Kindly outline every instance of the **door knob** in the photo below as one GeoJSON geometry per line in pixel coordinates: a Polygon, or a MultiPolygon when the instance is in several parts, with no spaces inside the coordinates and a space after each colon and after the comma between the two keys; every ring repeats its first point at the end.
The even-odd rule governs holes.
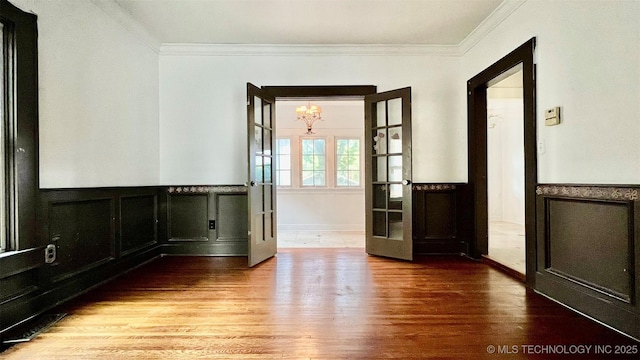
{"type": "Polygon", "coordinates": [[[411,181],[407,179],[405,179],[402,181],[402,185],[410,185],[411,183],[411,181]]]}
{"type": "Polygon", "coordinates": [[[250,184],[251,187],[255,187],[257,185],[255,181],[251,181],[250,184]]]}

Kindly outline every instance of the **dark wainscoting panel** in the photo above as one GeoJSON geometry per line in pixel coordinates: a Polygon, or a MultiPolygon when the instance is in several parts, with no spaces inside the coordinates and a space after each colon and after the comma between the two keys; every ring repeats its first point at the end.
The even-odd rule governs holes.
{"type": "Polygon", "coordinates": [[[468,235],[466,228],[463,224],[465,214],[461,210],[461,190],[466,185],[460,184],[413,184],[413,230],[414,254],[440,254],[445,253],[456,254],[467,253],[468,235]]]}
{"type": "Polygon", "coordinates": [[[213,196],[213,200],[215,212],[215,219],[217,226],[214,230],[216,234],[212,237],[217,241],[247,241],[248,228],[247,219],[239,215],[243,214],[247,209],[247,198],[246,194],[238,193],[220,193],[213,196]]]}
{"type": "Polygon", "coordinates": [[[248,208],[246,187],[242,186],[233,186],[225,187],[217,186],[210,188],[210,207],[212,210],[209,214],[209,220],[214,222],[213,227],[209,232],[210,238],[215,242],[215,254],[240,255],[248,255],[248,208]]]}
{"type": "Polygon", "coordinates": [[[164,205],[168,219],[168,238],[163,246],[162,253],[170,255],[205,255],[228,256],[247,256],[247,192],[245,186],[237,185],[221,185],[219,186],[174,186],[164,189],[165,195],[164,205]]]}
{"type": "Polygon", "coordinates": [[[549,220],[546,239],[548,252],[545,269],[566,276],[587,286],[591,286],[628,302],[631,298],[632,278],[629,270],[634,266],[629,262],[634,258],[629,256],[633,246],[633,232],[629,225],[629,216],[632,211],[629,203],[617,203],[587,200],[548,199],[547,203],[549,220]]]}
{"type": "Polygon", "coordinates": [[[112,198],[82,201],[64,202],[60,203],[54,202],[49,204],[49,214],[50,238],[57,248],[57,258],[52,267],[52,272],[54,273],[53,282],[58,281],[115,258],[115,235],[112,220],[114,212],[114,202],[112,198]]]}
{"type": "Polygon", "coordinates": [[[640,242],[636,240],[640,235],[640,202],[638,198],[640,187],[620,186],[538,185],[537,190],[537,242],[538,252],[535,289],[566,305],[605,323],[635,338],[640,339],[640,252],[640,242]]]}
{"type": "Polygon", "coordinates": [[[157,231],[158,215],[157,194],[152,195],[134,196],[121,196],[121,251],[122,255],[128,254],[140,248],[153,244],[157,242],[157,231]]]}
{"type": "Polygon", "coordinates": [[[168,210],[169,218],[169,241],[208,241],[208,194],[195,194],[181,193],[179,194],[170,194],[170,198],[168,210]]]}
{"type": "MultiPolygon", "coordinates": [[[[39,225],[37,231],[43,243],[55,246],[57,255],[53,263],[31,268],[20,263],[10,264],[6,260],[4,265],[11,265],[12,271],[0,271],[0,336],[20,328],[21,324],[61,303],[161,255],[157,239],[158,215],[157,199],[159,192],[158,188],[139,187],[129,188],[51,189],[39,191],[40,204],[38,213],[39,225]]],[[[44,248],[38,248],[14,258],[28,265],[35,261],[24,261],[25,256],[38,259],[44,264],[44,248]]]]}

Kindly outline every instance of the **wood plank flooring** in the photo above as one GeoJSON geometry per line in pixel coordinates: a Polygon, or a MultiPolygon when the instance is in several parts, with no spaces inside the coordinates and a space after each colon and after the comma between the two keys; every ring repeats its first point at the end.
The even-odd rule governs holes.
{"type": "MultiPolygon", "coordinates": [[[[578,351],[577,346],[601,345],[638,347],[638,343],[590,320],[580,316],[527,289],[520,283],[482,263],[459,257],[424,257],[412,263],[365,255],[362,249],[286,249],[270,260],[252,269],[246,268],[246,258],[167,257],[156,260],[78,298],[60,309],[70,313],[67,317],[31,342],[8,348],[0,357],[8,359],[378,359],[388,358],[417,359],[472,359],[555,358],[547,354],[524,353],[526,345],[554,346],[556,351],[578,351]]],[[[594,359],[607,358],[592,347],[587,354],[563,354],[556,359],[594,359]]],[[[638,354],[615,358],[637,359],[638,354]]]]}

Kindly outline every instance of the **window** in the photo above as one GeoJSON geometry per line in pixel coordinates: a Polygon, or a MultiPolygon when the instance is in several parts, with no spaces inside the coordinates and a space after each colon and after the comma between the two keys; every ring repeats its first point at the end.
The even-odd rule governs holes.
{"type": "Polygon", "coordinates": [[[290,134],[276,139],[276,184],[280,187],[295,189],[301,188],[348,189],[361,189],[363,185],[362,178],[363,161],[362,152],[362,139],[351,133],[342,136],[312,137],[290,134]]]}
{"type": "Polygon", "coordinates": [[[336,187],[360,187],[360,139],[336,139],[336,187]]]}
{"type": "MultiPolygon", "coordinates": [[[[0,54],[0,252],[29,249],[37,247],[37,227],[36,210],[38,203],[38,94],[37,16],[23,11],[5,0],[0,0],[0,35],[1,39],[0,54]]],[[[0,261],[4,261],[5,256],[1,256],[0,261]]]]}
{"type": "Polygon", "coordinates": [[[326,186],[326,168],[325,139],[311,138],[303,138],[301,143],[302,185],[303,187],[310,186],[326,186]]]}
{"type": "Polygon", "coordinates": [[[276,140],[276,184],[279,186],[291,186],[291,139],[287,138],[280,138],[276,140]]]}
{"type": "Polygon", "coordinates": [[[6,169],[7,167],[6,149],[8,129],[9,109],[8,104],[10,104],[9,94],[11,93],[11,85],[8,80],[12,77],[8,76],[11,72],[9,58],[12,33],[9,26],[5,26],[3,22],[0,22],[0,37],[2,40],[0,48],[0,84],[0,230],[0,252],[3,252],[11,248],[9,241],[7,225],[7,179],[6,169]]]}

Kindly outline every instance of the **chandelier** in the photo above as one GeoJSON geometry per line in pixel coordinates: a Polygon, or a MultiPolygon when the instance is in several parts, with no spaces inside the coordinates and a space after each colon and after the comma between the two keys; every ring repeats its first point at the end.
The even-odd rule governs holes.
{"type": "Polygon", "coordinates": [[[307,128],[306,135],[310,135],[315,134],[312,130],[312,125],[318,121],[322,121],[321,114],[322,110],[320,106],[308,104],[296,107],[297,120],[300,120],[304,122],[307,128]]]}

